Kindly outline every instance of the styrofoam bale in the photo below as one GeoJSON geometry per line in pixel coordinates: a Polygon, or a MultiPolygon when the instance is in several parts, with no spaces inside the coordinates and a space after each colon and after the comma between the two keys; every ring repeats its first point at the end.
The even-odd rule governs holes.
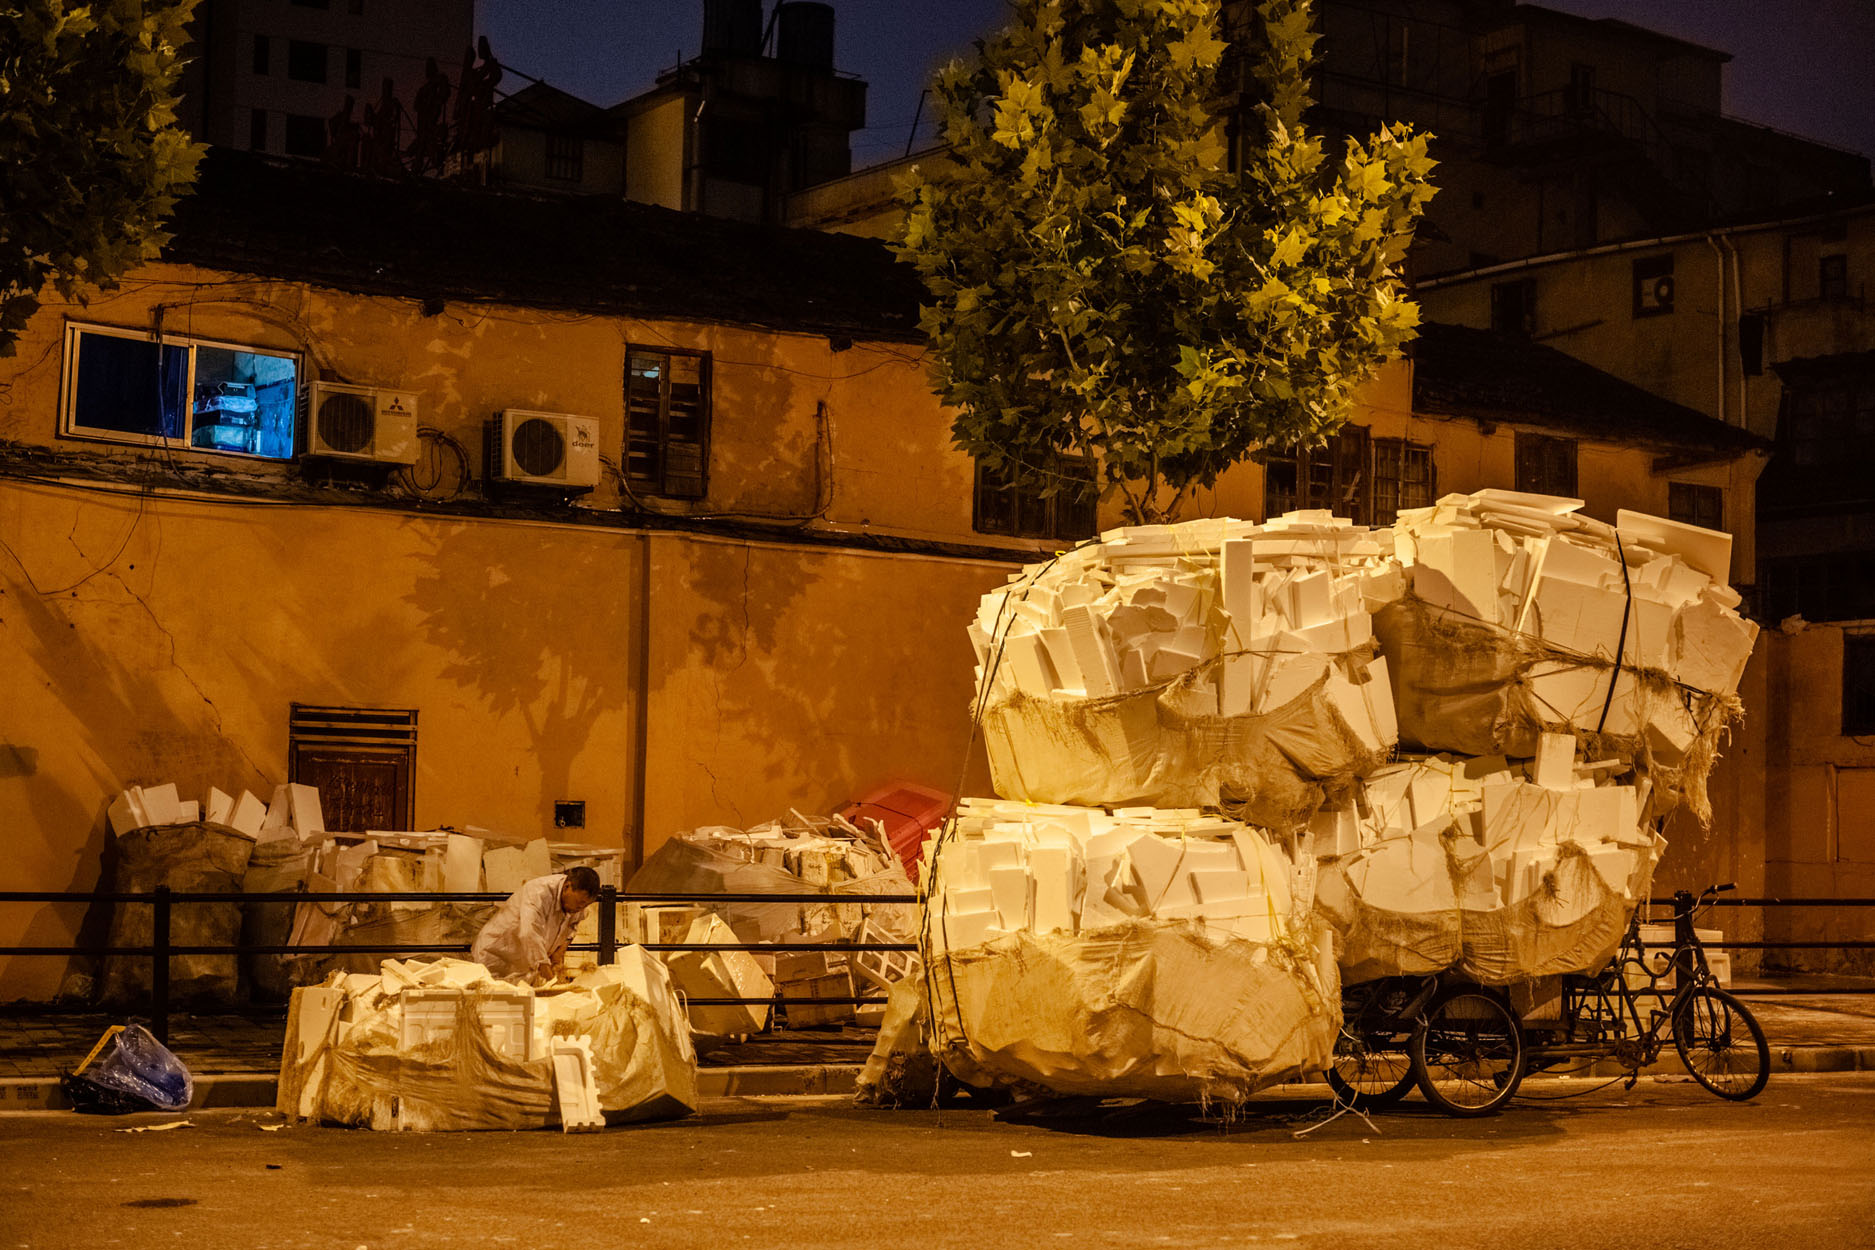
{"type": "Polygon", "coordinates": [[[202,805],[202,819],[210,823],[227,825],[234,808],[234,798],[218,788],[210,786],[202,805]]]}
{"type": "Polygon", "coordinates": [[[378,853],[378,844],[374,841],[367,840],[338,849],[335,862],[334,877],[339,893],[358,889],[367,861],[378,853]]]}
{"type": "Polygon", "coordinates": [[[1426,762],[1414,767],[1411,771],[1407,794],[1411,826],[1417,828],[1441,819],[1450,819],[1453,805],[1453,788],[1450,771],[1434,763],[1426,762]]]}
{"type": "Polygon", "coordinates": [[[1310,829],[1317,855],[1327,858],[1356,854],[1361,848],[1362,843],[1358,815],[1352,807],[1322,807],[1311,820],[1310,829]]]}
{"type": "Polygon", "coordinates": [[[1315,653],[1299,646],[1290,647],[1279,641],[1277,650],[1268,657],[1264,671],[1263,685],[1256,698],[1255,710],[1266,712],[1287,706],[1323,681],[1331,662],[1327,656],[1315,653]]]}
{"type": "Polygon", "coordinates": [[[1194,902],[1188,876],[1180,870],[1184,857],[1184,849],[1180,841],[1148,834],[1136,838],[1127,845],[1128,859],[1144,890],[1144,896],[1150,908],[1156,913],[1167,907],[1174,907],[1194,902]]]}
{"type": "Polygon", "coordinates": [[[1648,699],[1643,731],[1655,764],[1671,766],[1681,763],[1697,741],[1699,735],[1698,726],[1690,710],[1681,699],[1665,694],[1648,699]]]}
{"type": "MultiPolygon", "coordinates": [[[[668,953],[665,961],[675,984],[687,998],[740,997],[763,1000],[757,1003],[710,1006],[690,1005],[692,1030],[707,1035],[726,1036],[757,1032],[766,1024],[774,986],[750,952],[735,950],[693,950],[668,953]]],[[[722,945],[736,942],[735,934],[721,917],[707,912],[693,920],[683,940],[689,945],[722,945]]]]}
{"type": "Polygon", "coordinates": [[[1675,619],[1670,666],[1677,680],[1693,688],[1727,696],[1735,691],[1755,643],[1758,627],[1710,600],[1703,599],[1681,610],[1675,619]]]}
{"type": "Polygon", "coordinates": [[[1045,654],[1062,690],[1071,693],[1087,694],[1085,682],[1066,628],[1058,626],[1040,630],[1037,635],[1042,644],[1045,654]]]}
{"type": "Polygon", "coordinates": [[[1670,672],[1674,661],[1676,610],[1673,606],[1636,594],[1630,602],[1622,659],[1624,665],[1652,671],[1670,672]]]}
{"type": "Polygon", "coordinates": [[[1260,654],[1227,654],[1219,665],[1218,714],[1227,717],[1249,715],[1257,709],[1259,691],[1263,684],[1268,661],[1260,654]]]}
{"type": "Polygon", "coordinates": [[[1034,632],[1012,632],[1002,642],[1002,663],[1010,670],[1018,689],[1031,696],[1046,697],[1060,684],[1041,638],[1034,632]]]}
{"type": "Polygon", "coordinates": [[[1566,661],[1539,661],[1526,670],[1525,683],[1535,717],[1545,724],[1595,729],[1608,694],[1609,675],[1605,670],[1566,661]]]}
{"type": "Polygon", "coordinates": [[[1293,580],[1288,587],[1288,617],[1297,630],[1306,630],[1329,623],[1334,617],[1333,576],[1327,570],[1308,573],[1293,580]]]}

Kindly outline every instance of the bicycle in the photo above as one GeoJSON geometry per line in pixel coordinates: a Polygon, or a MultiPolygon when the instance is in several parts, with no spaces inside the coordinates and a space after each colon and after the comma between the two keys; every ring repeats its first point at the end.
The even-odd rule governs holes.
{"type": "Polygon", "coordinates": [[[1674,893],[1674,944],[1668,959],[1651,963],[1641,938],[1639,909],[1631,919],[1617,956],[1599,974],[1563,977],[1558,1019],[1552,1024],[1526,1022],[1526,1032],[1554,1034],[1554,1040],[1527,1041],[1525,1048],[1529,1070],[1541,1070],[1572,1061],[1612,1058],[1627,1069],[1625,1089],[1635,1086],[1642,1068],[1655,1063],[1670,1037],[1688,1073],[1703,1087],[1720,1098],[1743,1102],[1763,1091],[1769,1076],[1769,1048],[1760,1025],[1741,1001],[1719,986],[1694,928],[1694,918],[1734,885],[1710,885],[1696,898],[1687,890],[1674,893]],[[1650,996],[1660,1000],[1643,1023],[1641,1000],[1650,996]],[[1674,983],[1669,995],[1660,986],[1670,975],[1674,983]]]}
{"type": "Polygon", "coordinates": [[[1468,981],[1451,981],[1432,975],[1420,977],[1391,977],[1344,987],[1342,1027],[1326,1079],[1340,1101],[1363,1112],[1391,1105],[1416,1085],[1429,1103],[1448,1115],[1468,1118],[1492,1114],[1514,1096],[1523,1075],[1523,1035],[1517,1015],[1500,993],[1468,981]]]}

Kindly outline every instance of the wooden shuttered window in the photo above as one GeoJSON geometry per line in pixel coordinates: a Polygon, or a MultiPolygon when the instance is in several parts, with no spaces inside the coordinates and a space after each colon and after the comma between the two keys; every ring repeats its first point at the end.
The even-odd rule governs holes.
{"type": "Polygon", "coordinates": [[[1371,516],[1371,440],[1368,428],[1345,424],[1320,447],[1272,454],[1265,459],[1266,514],[1272,516],[1300,509],[1325,509],[1365,526],[1371,516]]]}
{"type": "Polygon", "coordinates": [[[657,495],[697,500],[706,494],[711,396],[711,358],[707,352],[629,346],[624,390],[627,419],[625,474],[631,485],[657,495]]]}
{"type": "Polygon", "coordinates": [[[1061,479],[1055,492],[1044,494],[1038,485],[1016,486],[1005,476],[978,462],[974,495],[973,526],[980,533],[1074,541],[1090,537],[1096,532],[1098,494],[1092,465],[1083,459],[1061,456],[1051,462],[1050,471],[1061,479]]]}

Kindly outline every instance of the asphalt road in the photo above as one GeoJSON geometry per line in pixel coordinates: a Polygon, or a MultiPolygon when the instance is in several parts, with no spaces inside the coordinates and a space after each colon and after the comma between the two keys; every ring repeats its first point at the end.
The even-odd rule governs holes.
{"type": "MultiPolygon", "coordinates": [[[[694,1247],[1236,1247],[1258,1245],[1382,1248],[1636,1247],[1648,1250],[1875,1247],[1875,1075],[1779,1076],[1753,1104],[1723,1104],[1683,1079],[1649,1079],[1628,1093],[1616,1086],[1562,1101],[1519,1100],[1499,1118],[1453,1122],[1411,1103],[1368,1126],[1351,1115],[1294,1136],[1321,1116],[1320,1104],[1268,1099],[1235,1126],[1210,1125],[1184,1109],[1126,1109],[1099,1116],[1014,1117],[978,1110],[891,1112],[856,1109],[840,1099],[722,1099],[690,1121],[576,1136],[554,1132],[414,1136],[307,1127],[262,1130],[278,1118],[258,1111],[194,1113],[190,1126],[151,1134],[116,1131],[177,1117],[103,1120],[53,1112],[0,1115],[0,1247],[366,1248],[607,1246],[694,1247]]],[[[1588,1082],[1536,1082],[1526,1088],[1550,1095],[1591,1090],[1588,1082]]]]}

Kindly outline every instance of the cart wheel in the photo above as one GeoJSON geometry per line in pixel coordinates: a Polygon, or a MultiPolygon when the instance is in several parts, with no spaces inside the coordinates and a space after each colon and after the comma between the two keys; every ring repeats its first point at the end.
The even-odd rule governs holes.
{"type": "Polygon", "coordinates": [[[1413,1074],[1428,1101],[1450,1116],[1473,1117],[1494,1113],[1513,1097],[1523,1076],[1523,1038],[1517,1015],[1497,997],[1476,986],[1457,986],[1442,992],[1427,1008],[1409,1042],[1413,1074]]]}
{"type": "Polygon", "coordinates": [[[1394,1039],[1365,1038],[1351,1034],[1345,1027],[1338,1036],[1332,1065],[1325,1074],[1327,1082],[1341,1102],[1360,1110],[1372,1110],[1391,1105],[1403,1097],[1413,1084],[1415,1077],[1409,1052],[1394,1039]]]}
{"type": "Polygon", "coordinates": [[[1745,1101],[1761,1092],[1769,1079],[1769,1048],[1759,1024],[1743,1004],[1727,992],[1708,985],[1695,989],[1677,1011],[1671,1025],[1676,1049],[1689,1074],[1708,1090],[1722,1099],[1745,1101]]]}

